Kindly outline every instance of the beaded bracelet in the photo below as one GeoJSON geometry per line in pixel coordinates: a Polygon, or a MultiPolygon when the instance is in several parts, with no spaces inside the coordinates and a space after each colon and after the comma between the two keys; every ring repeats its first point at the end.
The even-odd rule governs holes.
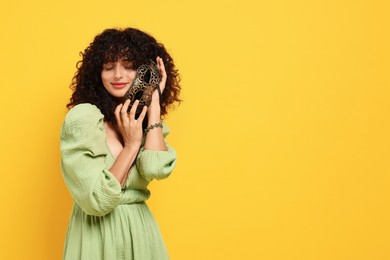
{"type": "Polygon", "coordinates": [[[146,128],[144,133],[145,135],[152,129],[159,127],[163,128],[162,122],[158,122],[160,123],[156,123],[151,125],[146,128]]]}

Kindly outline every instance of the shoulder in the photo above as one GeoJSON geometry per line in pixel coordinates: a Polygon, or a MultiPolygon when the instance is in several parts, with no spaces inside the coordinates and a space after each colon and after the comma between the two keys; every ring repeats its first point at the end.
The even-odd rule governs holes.
{"type": "Polygon", "coordinates": [[[92,104],[88,103],[83,103],[77,105],[70,109],[66,115],[64,122],[66,124],[82,124],[95,123],[98,121],[102,120],[104,117],[98,107],[92,104]]]}
{"type": "Polygon", "coordinates": [[[88,103],[83,103],[75,106],[70,109],[67,114],[65,120],[82,118],[83,117],[87,116],[90,117],[90,116],[99,118],[103,117],[103,115],[98,107],[92,104],[88,103]]]}
{"type": "Polygon", "coordinates": [[[101,112],[98,107],[92,104],[88,103],[83,103],[75,106],[68,111],[63,122],[61,130],[62,133],[75,130],[81,128],[97,128],[95,127],[102,128],[103,126],[103,122],[104,116],[101,112]]]}

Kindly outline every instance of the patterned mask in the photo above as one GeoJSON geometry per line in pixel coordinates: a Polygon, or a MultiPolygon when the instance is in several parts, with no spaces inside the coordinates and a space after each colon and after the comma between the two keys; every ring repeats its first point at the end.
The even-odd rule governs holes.
{"type": "Polygon", "coordinates": [[[141,65],[137,70],[135,78],[132,83],[129,89],[124,96],[124,100],[130,99],[130,105],[128,110],[130,110],[136,99],[140,100],[136,111],[136,115],[139,115],[141,113],[144,106],[149,106],[151,102],[153,93],[155,89],[159,87],[159,85],[161,78],[158,68],[155,62],[151,61],[149,63],[141,65]]]}

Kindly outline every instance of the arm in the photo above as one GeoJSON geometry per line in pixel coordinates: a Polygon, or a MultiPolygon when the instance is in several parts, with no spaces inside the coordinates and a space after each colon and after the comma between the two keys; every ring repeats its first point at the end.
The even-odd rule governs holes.
{"type": "Polygon", "coordinates": [[[169,129],[166,124],[162,122],[163,125],[162,132],[163,139],[167,150],[147,150],[143,145],[140,150],[136,161],[136,165],[139,172],[148,182],[154,179],[160,180],[168,177],[171,173],[175,167],[176,163],[176,153],[174,149],[164,140],[169,133],[169,129]]]}
{"type": "MultiPolygon", "coordinates": [[[[140,150],[136,163],[137,168],[140,173],[146,180],[150,181],[153,179],[163,179],[168,177],[173,170],[176,164],[176,152],[166,143],[165,138],[168,135],[169,131],[168,127],[163,122],[163,128],[153,128],[146,134],[144,146],[140,150]]],[[[156,89],[152,97],[152,102],[148,109],[148,125],[149,125],[161,122],[159,96],[156,89]]],[[[158,57],[157,62],[162,78],[160,85],[161,93],[164,90],[167,77],[162,59],[158,57]]]]}
{"type": "MultiPolygon", "coordinates": [[[[154,128],[149,131],[146,136],[144,146],[145,150],[155,150],[166,151],[168,150],[164,140],[162,128],[158,127],[159,128],[154,128]]],[[[161,113],[159,96],[157,90],[155,90],[152,96],[152,101],[147,111],[148,119],[148,126],[157,123],[161,122],[161,113]]],[[[167,76],[165,69],[164,64],[161,58],[157,57],[156,61],[161,75],[162,75],[160,85],[161,94],[165,88],[167,76]]]]}
{"type": "Polygon", "coordinates": [[[103,122],[103,116],[100,112],[97,107],[90,104],[80,104],[71,109],[68,113],[61,128],[61,138],[60,142],[61,156],[61,167],[63,176],[68,189],[73,199],[86,214],[98,216],[104,216],[114,209],[119,204],[121,197],[121,187],[118,181],[115,177],[106,167],[107,148],[106,145],[103,122]]]}
{"type": "Polygon", "coordinates": [[[123,188],[126,182],[130,168],[134,161],[137,155],[138,151],[139,150],[132,147],[128,147],[128,146],[123,148],[123,149],[118,156],[115,161],[111,168],[109,170],[115,177],[119,182],[122,188],[123,188]]]}
{"type": "Polygon", "coordinates": [[[125,104],[120,104],[116,107],[115,114],[118,128],[122,137],[124,141],[124,146],[122,150],[116,159],[114,163],[110,169],[110,172],[117,178],[123,188],[127,179],[130,168],[136,158],[137,154],[142,142],[142,122],[146,114],[146,107],[144,107],[138,119],[135,119],[135,112],[137,108],[139,101],[135,101],[134,105],[131,110],[129,114],[127,113],[130,100],[126,100],[125,104]]]}

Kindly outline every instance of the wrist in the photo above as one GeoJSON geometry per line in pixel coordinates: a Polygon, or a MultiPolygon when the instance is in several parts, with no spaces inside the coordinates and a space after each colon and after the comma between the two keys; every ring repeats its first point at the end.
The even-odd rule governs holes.
{"type": "Polygon", "coordinates": [[[126,154],[130,155],[138,153],[138,151],[141,145],[141,141],[139,142],[134,142],[130,144],[129,142],[129,144],[125,144],[122,150],[122,152],[126,153],[126,154]]]}
{"type": "Polygon", "coordinates": [[[149,131],[153,129],[160,128],[162,129],[163,127],[161,120],[160,122],[152,124],[150,124],[144,131],[145,136],[149,131]]]}
{"type": "Polygon", "coordinates": [[[152,102],[149,106],[147,112],[147,114],[149,118],[153,116],[158,116],[159,119],[160,117],[161,110],[159,101],[158,100],[156,101],[152,101],[152,102]]]}

